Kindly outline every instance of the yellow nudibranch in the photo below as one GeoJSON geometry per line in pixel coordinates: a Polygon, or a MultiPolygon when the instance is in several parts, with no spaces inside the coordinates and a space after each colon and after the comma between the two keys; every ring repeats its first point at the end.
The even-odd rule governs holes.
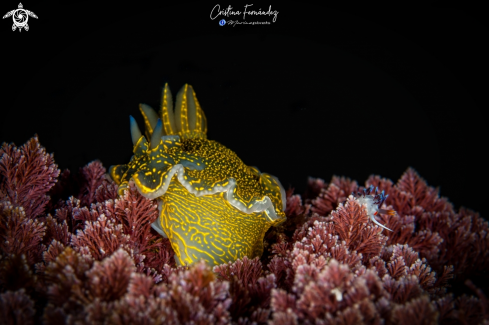
{"type": "Polygon", "coordinates": [[[213,266],[248,256],[250,258],[262,255],[264,235],[270,226],[275,226],[286,219],[284,211],[286,203],[285,191],[276,177],[260,172],[257,168],[246,166],[235,153],[218,142],[207,139],[207,120],[191,86],[185,84],[177,95],[175,109],[173,111],[172,96],[166,83],[163,91],[160,112],[156,113],[149,105],[140,104],[140,110],[144,118],[145,132],[143,136],[134,118],[130,117],[130,125],[134,154],[128,164],[112,166],[109,171],[109,175],[119,186],[118,192],[120,196],[132,178],[140,194],[148,198],[158,200],[159,218],[151,225],[157,232],[170,240],[178,265],[189,265],[203,259],[213,266]]]}

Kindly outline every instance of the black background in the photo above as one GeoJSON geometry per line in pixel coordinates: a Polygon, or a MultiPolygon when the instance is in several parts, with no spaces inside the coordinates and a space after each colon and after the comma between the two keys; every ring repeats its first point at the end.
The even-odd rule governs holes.
{"type": "MultiPolygon", "coordinates": [[[[23,1],[24,8],[33,11],[39,18],[29,18],[30,31],[11,32],[12,18],[0,20],[2,70],[0,140],[21,145],[36,133],[60,167],[75,170],[95,159],[100,159],[106,167],[127,162],[132,153],[129,126],[130,113],[143,126],[137,103],[144,102],[157,109],[162,86],[168,81],[174,95],[185,82],[192,85],[207,116],[209,128],[208,137],[224,144],[236,152],[246,164],[258,166],[260,170],[278,176],[285,187],[294,186],[299,193],[304,190],[308,176],[330,180],[333,175],[346,176],[363,183],[371,173],[395,180],[411,165],[457,207],[464,206],[480,212],[487,219],[487,176],[488,121],[484,111],[487,107],[487,48],[488,32],[481,9],[443,1],[400,5],[384,4],[340,7],[295,3],[272,4],[272,10],[278,10],[277,22],[266,25],[219,26],[218,19],[234,20],[239,17],[210,19],[211,9],[219,3],[223,10],[229,2],[159,3],[133,2],[129,5],[117,4],[23,1]]],[[[2,1],[1,15],[17,7],[17,1],[2,1]]],[[[254,9],[269,9],[269,2],[251,2],[254,9]]],[[[231,4],[235,10],[243,10],[243,4],[231,4]]],[[[272,19],[248,17],[247,21],[272,19]]]]}

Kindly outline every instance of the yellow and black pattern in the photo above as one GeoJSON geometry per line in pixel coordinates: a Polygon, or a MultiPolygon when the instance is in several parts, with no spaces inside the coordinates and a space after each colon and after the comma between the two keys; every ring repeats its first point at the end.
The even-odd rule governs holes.
{"type": "Polygon", "coordinates": [[[243,213],[225,202],[221,194],[202,196],[198,197],[188,192],[178,181],[173,181],[170,185],[163,199],[159,220],[161,227],[167,235],[176,254],[177,263],[181,265],[190,265],[202,258],[212,265],[222,264],[246,256],[251,258],[262,255],[263,250],[263,238],[265,233],[272,224],[265,217],[262,212],[247,214],[243,213]]]}
{"type": "Polygon", "coordinates": [[[141,104],[140,109],[144,117],[145,135],[140,132],[135,120],[131,117],[131,134],[134,145],[133,149],[134,155],[128,164],[110,167],[109,174],[118,185],[120,195],[132,179],[141,194],[151,199],[160,199],[160,217],[154,228],[169,238],[176,255],[176,259],[179,264],[192,264],[202,258],[212,264],[219,264],[246,256],[252,257],[261,255],[263,248],[263,237],[268,228],[285,220],[285,192],[279,181],[273,176],[260,172],[257,168],[246,166],[235,153],[221,144],[206,138],[207,121],[191,86],[185,85],[178,93],[174,112],[172,98],[168,86],[164,87],[161,108],[158,115],[150,106],[141,104]]]}

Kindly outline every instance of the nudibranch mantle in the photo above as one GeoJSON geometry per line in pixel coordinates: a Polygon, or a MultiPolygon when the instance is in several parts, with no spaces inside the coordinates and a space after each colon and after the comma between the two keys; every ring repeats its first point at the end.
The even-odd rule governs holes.
{"type": "Polygon", "coordinates": [[[140,110],[144,118],[145,134],[141,134],[135,120],[130,116],[131,135],[133,142],[133,156],[128,164],[112,166],[109,171],[109,175],[119,186],[119,195],[127,188],[130,180],[134,181],[139,193],[150,199],[158,199],[159,217],[151,226],[163,236],[168,237],[175,252],[175,259],[179,265],[189,265],[203,259],[212,265],[222,264],[246,256],[252,258],[263,253],[263,237],[270,226],[275,226],[286,219],[284,211],[286,202],[285,191],[276,177],[260,172],[257,168],[245,165],[235,153],[218,142],[206,139],[207,121],[194,92],[190,85],[184,85],[177,95],[175,110],[173,110],[171,93],[166,83],[163,91],[161,108],[158,115],[149,105],[140,104],[140,110]]]}

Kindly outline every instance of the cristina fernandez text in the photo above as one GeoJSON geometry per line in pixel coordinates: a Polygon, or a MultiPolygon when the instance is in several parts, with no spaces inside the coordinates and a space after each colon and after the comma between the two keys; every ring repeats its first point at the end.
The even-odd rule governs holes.
{"type": "Polygon", "coordinates": [[[268,11],[264,11],[260,8],[257,10],[249,10],[248,7],[250,7],[254,4],[247,5],[244,6],[244,11],[233,11],[233,7],[229,5],[225,10],[221,10],[219,4],[215,5],[210,14],[210,18],[213,20],[221,15],[228,17],[235,15],[239,15],[243,14],[243,19],[246,19],[246,15],[263,15],[274,16],[273,21],[274,22],[276,21],[278,13],[276,10],[272,11],[270,4],[268,11]]]}

